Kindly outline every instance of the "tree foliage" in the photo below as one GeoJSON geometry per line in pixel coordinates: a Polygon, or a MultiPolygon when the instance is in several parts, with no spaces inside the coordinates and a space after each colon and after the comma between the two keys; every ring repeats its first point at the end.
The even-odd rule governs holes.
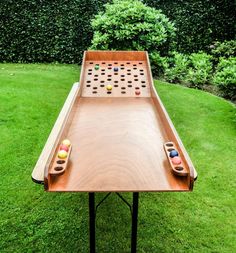
{"type": "Polygon", "coordinates": [[[120,1],[118,0],[114,0],[112,4],[107,4],[105,8],[105,12],[100,12],[92,21],[92,26],[94,30],[94,34],[91,48],[94,49],[127,50],[146,50],[152,52],[158,51],[165,55],[171,46],[171,42],[174,36],[174,26],[164,14],[159,10],[148,7],[138,0],[131,1],[127,0],[120,1]]]}

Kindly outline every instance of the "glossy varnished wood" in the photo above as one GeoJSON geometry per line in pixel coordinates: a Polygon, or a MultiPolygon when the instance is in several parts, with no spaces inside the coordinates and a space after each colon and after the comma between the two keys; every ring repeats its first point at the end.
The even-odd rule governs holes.
{"type": "Polygon", "coordinates": [[[70,113],[74,104],[75,101],[78,95],[80,95],[80,87],[79,83],[75,83],[72,87],[72,88],[59,115],[50,134],[44,147],[34,168],[32,174],[32,178],[34,182],[39,183],[45,183],[47,186],[48,170],[49,164],[51,163],[52,159],[55,154],[59,141],[62,137],[64,133],[65,128],[64,128],[67,123],[68,126],[68,119],[72,117],[70,113]]]}
{"type": "Polygon", "coordinates": [[[90,192],[103,191],[178,191],[189,189],[187,179],[174,176],[167,160],[163,145],[168,139],[168,135],[164,129],[151,98],[81,98],[77,100],[74,110],[75,112],[67,136],[71,140],[73,147],[68,168],[64,174],[56,178],[50,179],[49,191],[86,191],[90,192]]]}
{"type": "Polygon", "coordinates": [[[58,145],[58,148],[55,153],[56,155],[54,159],[53,158],[54,162],[51,167],[49,171],[49,174],[54,176],[58,176],[64,174],[65,170],[66,171],[68,163],[70,158],[70,155],[72,148],[71,144],[68,150],[67,157],[63,158],[59,158],[58,155],[58,154],[60,150],[60,145],[58,145]]]}
{"type": "Polygon", "coordinates": [[[133,192],[144,191],[187,191],[192,190],[195,178],[197,174],[187,153],[154,87],[147,52],[91,51],[85,52],[81,71],[80,90],[74,86],[56,123],[41,155],[32,175],[35,181],[41,181],[44,173],[45,190],[52,191],[109,192],[114,191],[129,191],[133,192]],[[62,175],[51,175],[50,171],[55,167],[56,153],[59,144],[65,138],[70,139],[73,147],[68,161],[67,168],[62,175]],[[181,177],[174,174],[170,165],[162,144],[170,141],[174,143],[179,152],[186,171],[186,177],[181,177]],[[110,83],[113,87],[111,93],[107,93],[106,87],[110,83]],[[118,67],[119,71],[115,74],[114,67],[118,67]],[[99,69],[95,70],[95,64],[99,64],[99,69]],[[137,90],[141,91],[139,95],[134,92],[137,90]]]}

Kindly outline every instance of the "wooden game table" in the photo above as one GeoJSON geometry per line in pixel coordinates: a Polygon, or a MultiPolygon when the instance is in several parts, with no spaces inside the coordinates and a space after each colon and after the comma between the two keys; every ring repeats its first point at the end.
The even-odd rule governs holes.
{"type": "Polygon", "coordinates": [[[182,191],[192,191],[197,174],[189,157],[154,87],[148,56],[147,52],[117,51],[86,51],[84,55],[81,73],[80,82],[74,84],[32,173],[33,181],[44,184],[45,190],[51,192],[89,192],[90,240],[90,252],[95,252],[95,217],[97,208],[112,192],[116,193],[130,208],[132,219],[131,252],[136,252],[137,232],[138,202],[139,192],[182,191]],[[69,139],[72,143],[66,159],[58,158],[59,146],[63,139],[69,139]],[[133,192],[133,204],[131,205],[122,197],[121,192],[133,192]],[[108,193],[102,201],[95,205],[95,192],[104,192],[108,193]],[[175,164],[171,154],[172,150],[177,151],[180,162],[175,164]]]}

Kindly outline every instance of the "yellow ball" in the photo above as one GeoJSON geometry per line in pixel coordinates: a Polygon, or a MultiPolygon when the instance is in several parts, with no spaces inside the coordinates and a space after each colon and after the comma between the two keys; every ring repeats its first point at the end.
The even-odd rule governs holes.
{"type": "Polygon", "coordinates": [[[67,156],[68,155],[66,151],[64,150],[60,150],[58,153],[58,157],[62,159],[65,159],[67,156]]]}
{"type": "Polygon", "coordinates": [[[106,86],[107,90],[112,90],[112,85],[108,85],[106,86]]]}
{"type": "Polygon", "coordinates": [[[66,147],[70,147],[71,144],[69,140],[67,139],[66,139],[62,141],[62,144],[68,146],[66,147]]]}

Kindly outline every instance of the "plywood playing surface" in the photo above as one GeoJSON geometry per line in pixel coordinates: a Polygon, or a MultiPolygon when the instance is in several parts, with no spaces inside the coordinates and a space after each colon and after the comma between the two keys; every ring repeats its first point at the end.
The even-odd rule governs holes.
{"type": "Polygon", "coordinates": [[[81,71],[80,88],[73,87],[73,90],[65,104],[57,122],[41,155],[33,173],[34,180],[38,182],[41,177],[39,172],[43,170],[43,179],[46,190],[51,191],[109,192],[113,191],[117,192],[162,191],[191,191],[196,173],[189,157],[171,121],[154,88],[147,53],[143,52],[123,52],[91,51],[85,53],[81,71]],[[174,173],[163,146],[167,142],[173,142],[181,158],[185,173],[179,176],[174,173]],[[54,173],[58,162],[57,154],[58,146],[65,138],[70,140],[73,147],[66,163],[66,169],[61,173],[54,173]],[[106,85],[111,85],[112,89],[108,90],[106,85]]]}
{"type": "Polygon", "coordinates": [[[167,138],[165,131],[156,131],[156,129],[162,129],[162,123],[155,111],[155,107],[153,103],[150,99],[146,98],[137,99],[133,98],[120,98],[113,100],[105,98],[90,99],[86,98],[82,98],[76,102],[74,115],[67,136],[73,143],[73,147],[68,168],[64,175],[56,177],[50,186],[50,190],[68,191],[72,190],[79,191],[130,191],[181,190],[188,189],[187,178],[177,178],[171,173],[169,164],[163,149],[163,143],[167,138]],[[92,112],[94,117],[87,117],[92,112]]]}

